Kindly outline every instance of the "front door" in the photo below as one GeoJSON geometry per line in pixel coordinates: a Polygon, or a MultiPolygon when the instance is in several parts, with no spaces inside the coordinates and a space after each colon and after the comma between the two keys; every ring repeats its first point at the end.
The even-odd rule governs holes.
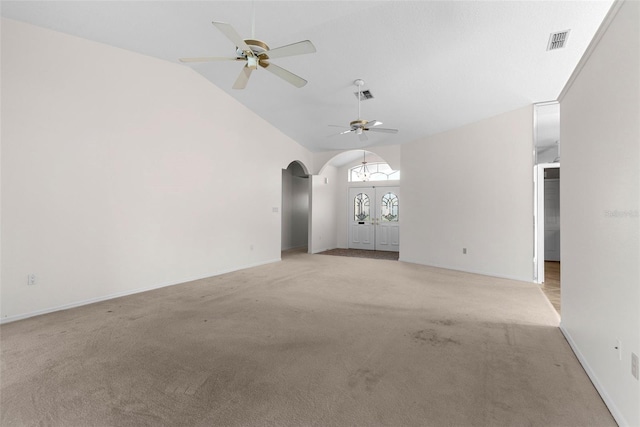
{"type": "Polygon", "coordinates": [[[399,251],[399,187],[362,187],[362,188],[349,188],[349,248],[370,250],[399,251]]]}

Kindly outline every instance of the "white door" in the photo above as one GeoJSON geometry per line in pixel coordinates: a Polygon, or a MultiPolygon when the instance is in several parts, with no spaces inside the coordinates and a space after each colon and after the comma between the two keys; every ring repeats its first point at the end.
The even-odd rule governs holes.
{"type": "Polygon", "coordinates": [[[349,208],[349,248],[370,250],[399,251],[399,187],[364,187],[360,188],[350,188],[348,204],[349,208]]]}
{"type": "Polygon", "coordinates": [[[375,189],[371,188],[349,188],[349,248],[375,250],[375,230],[374,226],[375,198],[375,189]]]}
{"type": "Polygon", "coordinates": [[[548,179],[544,181],[544,252],[546,261],[560,261],[560,212],[559,179],[548,179]]]}
{"type": "Polygon", "coordinates": [[[375,221],[376,227],[376,231],[375,235],[376,239],[375,250],[399,252],[399,187],[376,187],[376,216],[375,221]]]}

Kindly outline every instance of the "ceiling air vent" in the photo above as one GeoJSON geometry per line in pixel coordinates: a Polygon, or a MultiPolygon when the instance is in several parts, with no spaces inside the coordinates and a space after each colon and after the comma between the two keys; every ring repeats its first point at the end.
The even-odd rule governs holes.
{"type": "MultiPolygon", "coordinates": [[[[362,101],[374,98],[370,91],[368,90],[362,90],[364,91],[360,92],[360,100],[362,101]]],[[[357,98],[358,96],[359,92],[354,92],[354,94],[357,98]]]]}
{"type": "Polygon", "coordinates": [[[569,30],[559,32],[551,33],[548,44],[547,50],[554,50],[559,49],[565,47],[568,36],[569,30]]]}

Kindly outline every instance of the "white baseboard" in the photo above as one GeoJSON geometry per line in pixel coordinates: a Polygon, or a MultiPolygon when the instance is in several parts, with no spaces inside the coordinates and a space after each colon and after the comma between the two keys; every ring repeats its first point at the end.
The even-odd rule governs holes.
{"type": "Polygon", "coordinates": [[[334,249],[336,249],[335,247],[333,248],[317,248],[312,250],[311,254],[315,254],[326,251],[334,249]]]}
{"type": "Polygon", "coordinates": [[[407,258],[400,256],[399,261],[422,265],[429,267],[440,268],[455,271],[486,276],[506,279],[530,283],[534,283],[533,278],[531,277],[521,277],[504,275],[490,272],[483,271],[469,270],[463,270],[458,267],[454,267],[443,265],[430,264],[426,264],[420,261],[407,258]]]}
{"type": "Polygon", "coordinates": [[[236,268],[223,270],[200,277],[185,278],[177,282],[165,282],[148,287],[135,289],[106,295],[61,305],[25,313],[0,318],[0,324],[8,323],[33,317],[58,311],[65,310],[117,298],[149,291],[165,287],[177,285],[233,272],[281,261],[281,258],[270,260],[253,264],[249,264],[236,268]]]}
{"type": "Polygon", "coordinates": [[[562,322],[559,327],[562,333],[585,371],[614,418],[620,427],[628,427],[630,425],[602,385],[594,371],[593,371],[568,331],[563,327],[562,322]]]}

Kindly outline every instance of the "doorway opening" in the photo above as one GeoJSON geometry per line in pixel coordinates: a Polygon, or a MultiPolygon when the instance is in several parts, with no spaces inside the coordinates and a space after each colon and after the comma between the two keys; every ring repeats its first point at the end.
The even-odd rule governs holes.
{"type": "Polygon", "coordinates": [[[534,105],[534,151],[535,155],[534,180],[534,281],[540,284],[543,291],[558,313],[561,311],[560,206],[560,111],[558,102],[550,102],[534,105]]]}
{"type": "Polygon", "coordinates": [[[282,195],[281,218],[281,251],[296,250],[308,250],[309,244],[310,181],[309,176],[301,162],[295,161],[289,164],[287,168],[282,170],[282,195]]]}
{"type": "Polygon", "coordinates": [[[540,215],[539,220],[541,228],[539,235],[539,254],[542,258],[543,269],[539,282],[542,286],[543,291],[556,310],[560,315],[561,309],[561,291],[560,220],[560,168],[558,164],[551,165],[540,165],[540,172],[538,187],[541,187],[539,198],[543,200],[538,208],[540,215]]]}

